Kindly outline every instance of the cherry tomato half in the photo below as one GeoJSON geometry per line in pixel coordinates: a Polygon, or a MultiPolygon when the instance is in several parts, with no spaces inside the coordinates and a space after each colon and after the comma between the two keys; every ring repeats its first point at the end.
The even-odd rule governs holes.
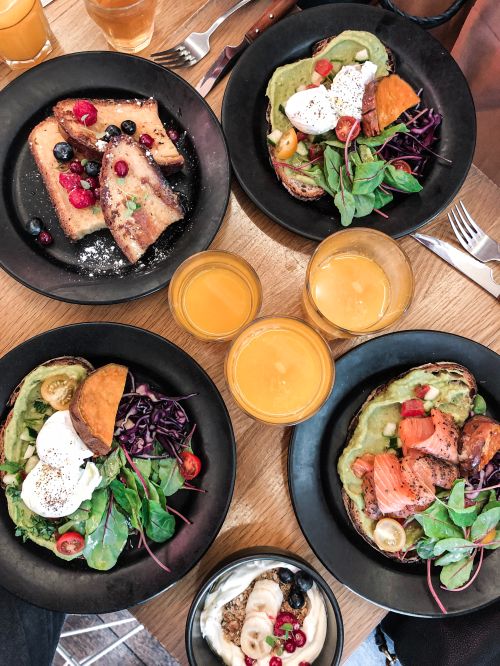
{"type": "Polygon", "coordinates": [[[199,458],[193,453],[188,451],[181,452],[181,457],[183,461],[182,465],[180,468],[180,472],[183,478],[187,480],[193,479],[200,473],[201,467],[201,462],[199,458]]]}
{"type": "Polygon", "coordinates": [[[401,406],[401,414],[402,418],[417,417],[422,417],[426,415],[423,402],[421,399],[415,398],[403,402],[401,406]]]}
{"type": "Polygon", "coordinates": [[[382,551],[389,552],[398,552],[405,546],[406,540],[406,534],[404,529],[399,522],[391,518],[383,518],[377,522],[374,532],[373,537],[376,544],[382,551]]]}
{"type": "Polygon", "coordinates": [[[428,385],[417,385],[414,389],[414,393],[416,397],[421,399],[424,400],[426,395],[430,388],[430,386],[428,385]]]}
{"type": "Polygon", "coordinates": [[[85,544],[85,540],[83,536],[77,532],[68,532],[59,536],[56,541],[56,548],[62,555],[74,555],[82,551],[85,544]]]}
{"type": "Polygon", "coordinates": [[[392,164],[393,167],[399,170],[401,170],[409,174],[411,174],[412,170],[410,166],[406,161],[402,160],[395,160],[392,164]]]}
{"type": "Polygon", "coordinates": [[[292,156],[295,152],[298,144],[297,133],[293,127],[286,131],[282,136],[278,143],[276,150],[276,157],[280,160],[287,159],[292,156]]]}
{"type": "Polygon", "coordinates": [[[329,60],[325,59],[319,59],[315,64],[314,68],[316,72],[324,77],[328,76],[328,75],[333,69],[333,64],[329,60]]]}
{"type": "Polygon", "coordinates": [[[343,116],[339,118],[337,125],[335,129],[336,134],[339,141],[346,142],[350,133],[352,128],[350,140],[354,140],[359,134],[360,130],[360,124],[358,120],[353,117],[349,116],[343,116]]]}

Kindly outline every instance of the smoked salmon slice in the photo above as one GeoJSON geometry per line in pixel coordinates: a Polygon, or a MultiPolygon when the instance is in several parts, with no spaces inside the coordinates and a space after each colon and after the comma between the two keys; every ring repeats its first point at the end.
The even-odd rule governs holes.
{"type": "Polygon", "coordinates": [[[381,518],[383,514],[380,510],[377,501],[374,484],[373,471],[369,471],[364,474],[362,484],[362,489],[365,506],[364,510],[366,515],[373,520],[377,520],[381,518]]]}
{"type": "Polygon", "coordinates": [[[367,453],[357,458],[351,466],[351,469],[357,478],[362,478],[368,472],[373,471],[373,462],[375,457],[374,454],[367,453]]]}
{"type": "Polygon", "coordinates": [[[400,511],[404,508],[415,504],[417,496],[408,485],[403,477],[400,463],[396,455],[389,453],[383,453],[375,456],[373,475],[377,503],[381,512],[385,514],[389,514],[400,511]]]}
{"type": "Polygon", "coordinates": [[[458,450],[457,446],[459,433],[452,416],[444,413],[437,409],[432,409],[430,417],[417,418],[413,417],[401,420],[399,424],[398,434],[402,442],[404,456],[412,449],[427,453],[444,460],[454,463],[458,463],[458,450]]]}

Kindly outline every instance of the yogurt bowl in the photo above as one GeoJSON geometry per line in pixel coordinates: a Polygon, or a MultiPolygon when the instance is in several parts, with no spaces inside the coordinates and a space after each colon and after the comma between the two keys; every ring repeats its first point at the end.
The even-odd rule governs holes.
{"type": "Polygon", "coordinates": [[[288,551],[267,547],[254,547],[233,554],[218,565],[198,591],[188,614],[185,637],[187,655],[191,666],[250,666],[298,666],[304,663],[313,666],[335,666],[340,663],[343,645],[343,624],[340,610],[335,597],[324,579],[306,561],[288,551]]]}

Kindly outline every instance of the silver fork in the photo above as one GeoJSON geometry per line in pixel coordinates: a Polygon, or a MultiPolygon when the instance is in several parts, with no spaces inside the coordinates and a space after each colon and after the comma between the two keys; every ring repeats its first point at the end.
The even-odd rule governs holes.
{"type": "Polygon", "coordinates": [[[460,199],[461,210],[457,205],[448,212],[448,217],[454,232],[457,239],[464,249],[479,260],[484,263],[488,261],[500,261],[500,244],[490,237],[479,227],[470,215],[460,199]]]}
{"type": "Polygon", "coordinates": [[[223,14],[203,33],[193,32],[175,47],[159,52],[151,54],[152,59],[156,62],[166,67],[173,68],[189,67],[196,64],[209,53],[210,49],[209,39],[215,30],[230,16],[235,12],[253,0],[241,0],[229,9],[223,14]]]}

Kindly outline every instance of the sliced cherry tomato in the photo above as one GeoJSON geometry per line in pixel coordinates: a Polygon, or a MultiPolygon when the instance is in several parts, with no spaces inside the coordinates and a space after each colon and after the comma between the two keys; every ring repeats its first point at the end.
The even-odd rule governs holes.
{"type": "Polygon", "coordinates": [[[315,71],[324,77],[328,76],[328,75],[333,69],[333,64],[329,60],[325,59],[321,59],[316,62],[314,67],[315,71]]]}
{"type": "Polygon", "coordinates": [[[336,134],[339,141],[346,142],[350,133],[352,128],[350,139],[351,140],[355,139],[359,134],[360,130],[360,124],[358,120],[353,117],[349,116],[343,116],[339,118],[337,125],[335,129],[336,134]]]}
{"type": "Polygon", "coordinates": [[[299,131],[297,131],[297,136],[298,142],[302,141],[307,140],[309,135],[303,132],[299,131]]]}
{"type": "Polygon", "coordinates": [[[48,403],[54,410],[65,410],[69,409],[69,405],[77,387],[77,381],[65,374],[60,373],[47,377],[43,382],[41,386],[41,394],[42,400],[48,403]]]}
{"type": "Polygon", "coordinates": [[[409,174],[411,174],[412,170],[410,166],[406,161],[402,160],[395,160],[395,161],[391,163],[393,167],[399,170],[401,170],[409,174]]]}
{"type": "Polygon", "coordinates": [[[430,387],[429,385],[417,385],[414,389],[414,393],[416,397],[421,399],[424,400],[425,398],[426,393],[429,391],[430,387]]]}
{"type": "Polygon", "coordinates": [[[311,84],[313,83],[306,85],[306,89],[310,89],[314,88],[319,87],[319,84],[311,84]]]}
{"type": "Polygon", "coordinates": [[[77,532],[68,532],[59,536],[56,541],[56,548],[62,555],[74,555],[80,552],[84,549],[85,541],[84,537],[77,532]]]}
{"type": "Polygon", "coordinates": [[[287,159],[295,153],[298,143],[297,133],[293,127],[286,131],[282,136],[278,143],[276,150],[276,157],[281,160],[287,159]]]}
{"type": "Polygon", "coordinates": [[[180,468],[180,472],[184,479],[189,480],[194,479],[199,473],[201,469],[201,462],[199,458],[194,454],[188,451],[181,452],[181,457],[183,461],[182,465],[180,468]]]}
{"type": "Polygon", "coordinates": [[[406,540],[406,534],[404,529],[400,523],[394,519],[390,518],[383,518],[377,522],[374,532],[374,540],[376,544],[382,551],[389,552],[398,552],[405,546],[406,540]]]}
{"type": "Polygon", "coordinates": [[[401,410],[401,414],[402,418],[415,417],[422,417],[426,415],[423,401],[420,399],[411,399],[402,403],[401,410]]]}

